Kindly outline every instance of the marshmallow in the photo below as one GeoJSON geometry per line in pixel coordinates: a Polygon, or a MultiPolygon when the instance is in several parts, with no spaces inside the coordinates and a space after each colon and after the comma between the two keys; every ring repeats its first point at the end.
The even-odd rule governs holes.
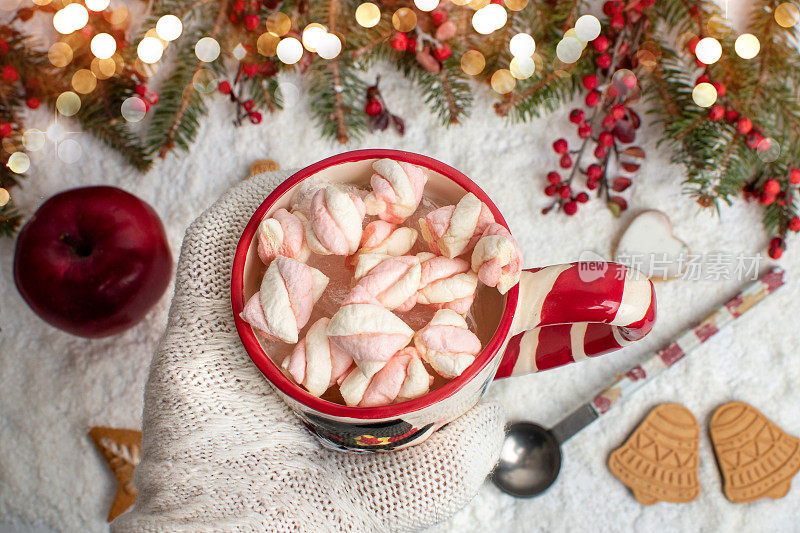
{"type": "Polygon", "coordinates": [[[351,260],[351,264],[355,264],[360,256],[366,254],[380,254],[394,256],[399,256],[407,254],[411,249],[416,241],[418,234],[416,230],[408,227],[402,227],[380,220],[376,220],[368,224],[364,229],[360,247],[355,256],[351,260]]]}
{"type": "Polygon", "coordinates": [[[493,222],[486,228],[473,251],[471,261],[472,270],[476,272],[480,280],[488,286],[497,288],[501,294],[505,294],[508,290],[519,282],[522,268],[522,251],[515,240],[504,226],[493,222]]]}
{"type": "Polygon", "coordinates": [[[311,253],[306,243],[304,226],[300,219],[285,209],[280,208],[270,217],[264,217],[257,230],[258,246],[258,254],[264,264],[269,265],[274,258],[280,255],[306,262],[311,253]]]}
{"type": "Polygon", "coordinates": [[[415,305],[417,292],[420,286],[421,270],[420,260],[415,256],[403,256],[395,257],[373,254],[367,254],[359,257],[354,276],[358,286],[364,289],[389,310],[396,310],[400,312],[408,311],[415,305]]]}
{"type": "Polygon", "coordinates": [[[299,332],[308,322],[314,305],[321,296],[327,286],[328,278],[320,271],[294,259],[278,256],[272,262],[264,275],[259,291],[249,299],[240,316],[263,335],[269,338],[289,343],[297,343],[299,332]]]}
{"type": "Polygon", "coordinates": [[[341,308],[334,314],[327,328],[327,333],[331,342],[347,353],[351,354],[356,364],[367,377],[371,377],[385,365],[392,355],[408,345],[415,333],[404,321],[387,309],[371,294],[362,286],[358,285],[353,288],[344,301],[341,308]]]}
{"type": "Polygon", "coordinates": [[[430,323],[415,334],[414,341],[415,346],[422,358],[441,376],[450,379],[457,377],[474,362],[476,356],[482,349],[481,343],[477,336],[470,330],[464,318],[453,310],[443,309],[436,312],[430,323]]]}
{"type": "Polygon", "coordinates": [[[396,401],[404,401],[418,397],[428,392],[434,378],[427,372],[416,350],[409,347],[396,352],[382,369],[371,377],[366,375],[357,367],[352,369],[340,382],[340,391],[345,402],[348,406],[371,407],[386,405],[396,401]]]}
{"type": "Polygon", "coordinates": [[[353,364],[353,358],[329,341],[326,330],[330,320],[326,318],[320,318],[309,329],[304,339],[299,342],[292,353],[283,360],[281,366],[296,382],[304,387],[313,395],[318,397],[325,393],[334,383],[348,371],[353,364]]]}
{"type": "Polygon", "coordinates": [[[422,252],[417,255],[421,262],[421,271],[420,286],[417,296],[417,303],[431,306],[436,309],[450,309],[462,315],[468,312],[474,300],[478,279],[475,273],[470,270],[470,263],[463,259],[439,256],[426,252],[422,252]]]}
{"type": "Polygon", "coordinates": [[[473,194],[468,192],[455,206],[447,206],[439,208],[431,212],[423,219],[419,220],[421,234],[433,253],[450,258],[454,258],[471,251],[487,226],[495,220],[488,207],[473,194]]]}
{"type": "Polygon", "coordinates": [[[362,237],[365,208],[364,202],[357,195],[349,194],[336,186],[329,186],[314,193],[311,203],[310,214],[307,219],[300,211],[294,213],[304,223],[307,243],[313,252],[324,255],[337,255],[344,256],[354,254],[357,250],[362,237]]]}
{"type": "Polygon", "coordinates": [[[415,212],[420,202],[427,178],[421,168],[404,162],[399,162],[388,159],[381,159],[374,162],[372,166],[375,173],[371,178],[370,182],[373,190],[365,199],[366,208],[369,215],[376,215],[382,220],[396,224],[402,223],[415,212]]]}

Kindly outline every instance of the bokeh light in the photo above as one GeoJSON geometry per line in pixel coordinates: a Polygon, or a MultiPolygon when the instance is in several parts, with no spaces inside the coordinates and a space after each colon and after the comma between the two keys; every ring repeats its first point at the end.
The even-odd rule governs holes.
{"type": "Polygon", "coordinates": [[[48,51],[48,60],[56,67],[60,68],[69,64],[73,57],[73,52],[71,47],[67,44],[63,42],[57,42],[52,45],[48,51]]]}
{"type": "Polygon", "coordinates": [[[692,98],[696,105],[704,108],[709,107],[715,103],[717,99],[717,92],[714,86],[711,83],[703,82],[695,86],[692,92],[692,98]]]}
{"type": "Polygon", "coordinates": [[[46,137],[45,133],[35,128],[32,128],[25,131],[22,139],[24,148],[29,151],[37,151],[43,148],[46,142],[46,137]]]}
{"type": "Polygon", "coordinates": [[[526,79],[533,75],[535,71],[535,65],[534,61],[530,56],[526,57],[514,56],[510,62],[509,69],[513,77],[517,79],[526,79]]]}
{"type": "Polygon", "coordinates": [[[518,33],[511,38],[509,42],[509,48],[512,55],[518,57],[531,57],[535,51],[535,42],[532,36],[526,33],[518,33]]]}
{"type": "Polygon", "coordinates": [[[490,83],[493,90],[500,94],[506,94],[512,92],[516,84],[516,80],[508,69],[499,69],[491,77],[490,83]]]}
{"type": "Polygon", "coordinates": [[[591,41],[598,37],[601,31],[601,25],[598,19],[592,15],[583,15],[576,20],[574,29],[577,39],[584,42],[591,41]]]}
{"type": "Polygon", "coordinates": [[[800,20],[800,9],[792,3],[786,2],[776,6],[774,13],[774,17],[777,23],[782,27],[787,28],[795,26],[800,20]]]}
{"type": "Polygon", "coordinates": [[[466,3],[469,7],[470,8],[476,11],[490,4],[490,0],[468,0],[466,3]]]}
{"type": "Polygon", "coordinates": [[[318,55],[324,59],[332,59],[338,56],[342,49],[342,42],[336,35],[329,33],[325,33],[317,44],[316,46],[318,55]]]}
{"type": "Polygon", "coordinates": [[[86,7],[92,11],[99,12],[104,10],[110,5],[110,0],[85,0],[86,7]]]}
{"type": "Polygon", "coordinates": [[[781,156],[781,145],[773,138],[767,137],[760,140],[756,146],[757,157],[762,161],[768,163],[776,161],[781,156]]]}
{"type": "Polygon", "coordinates": [[[94,58],[91,63],[90,68],[95,77],[100,80],[107,79],[115,74],[116,70],[116,62],[113,57],[106,59],[100,59],[94,58]]]}
{"type": "Polygon", "coordinates": [[[280,38],[270,32],[265,32],[257,39],[257,50],[259,54],[268,57],[275,56],[280,38]]]}
{"type": "Polygon", "coordinates": [[[22,174],[26,172],[30,167],[30,160],[27,154],[23,152],[15,152],[10,155],[6,165],[13,173],[22,174]]]}
{"type": "Polygon", "coordinates": [[[245,48],[242,43],[238,43],[234,48],[232,54],[238,61],[241,61],[246,56],[247,52],[245,48]]]}
{"type": "Polygon", "coordinates": [[[268,31],[280,37],[288,33],[291,29],[292,23],[290,18],[283,12],[275,12],[268,16],[266,22],[266,27],[268,31]]]}
{"type": "Polygon", "coordinates": [[[141,121],[145,116],[147,112],[147,105],[144,100],[135,96],[133,96],[126,99],[122,102],[120,112],[124,119],[129,122],[134,123],[141,121]]]}
{"type": "Polygon", "coordinates": [[[751,59],[757,56],[760,50],[760,43],[758,39],[754,34],[746,33],[738,36],[734,44],[734,48],[737,55],[744,59],[751,59]]]}
{"type": "Polygon", "coordinates": [[[565,37],[557,44],[556,52],[558,59],[567,64],[574,63],[580,59],[584,46],[581,41],[574,37],[565,37]]]}
{"type": "Polygon", "coordinates": [[[158,36],[165,41],[172,41],[178,38],[181,34],[183,29],[181,20],[175,15],[168,14],[160,17],[156,24],[155,30],[158,36]]]}
{"type": "Polygon", "coordinates": [[[66,131],[62,125],[55,121],[46,129],[46,134],[48,138],[55,142],[57,142],[63,138],[66,134],[66,131]]]}
{"type": "Polygon", "coordinates": [[[501,28],[506,24],[508,16],[506,11],[501,5],[495,4],[489,4],[477,10],[473,15],[472,20],[472,24],[475,30],[480,34],[487,35],[501,28]]]}
{"type": "Polygon", "coordinates": [[[111,58],[116,50],[116,41],[109,33],[99,33],[93,37],[90,44],[90,48],[94,56],[100,59],[106,59],[111,58]]]}
{"type": "Polygon", "coordinates": [[[11,197],[10,198],[10,194],[8,190],[4,188],[0,188],[0,207],[6,206],[9,202],[11,197]]]}
{"type": "Polygon", "coordinates": [[[318,23],[309,23],[302,32],[302,38],[301,38],[303,46],[310,52],[315,53],[318,44],[327,32],[327,28],[318,23]]]}
{"type": "Polygon", "coordinates": [[[414,0],[414,3],[419,10],[427,12],[434,10],[439,4],[439,0],[414,0]]]}
{"type": "Polygon", "coordinates": [[[474,50],[469,50],[462,55],[460,62],[462,70],[469,75],[475,76],[482,72],[485,66],[486,62],[484,55],[480,51],[474,50]]]}
{"type": "Polygon", "coordinates": [[[530,0],[506,0],[504,4],[506,8],[512,11],[520,11],[525,8],[528,4],[530,0]]]}
{"type": "MultiPolygon", "coordinates": [[[[283,105],[284,109],[295,106],[300,101],[300,89],[293,82],[286,80],[281,80],[279,83],[278,89],[276,93],[279,97],[283,105]]],[[[302,51],[302,45],[301,47],[301,53],[302,51]]]]}
{"type": "Polygon", "coordinates": [[[374,27],[380,22],[381,16],[380,8],[376,4],[369,2],[365,2],[358,6],[355,12],[355,17],[358,24],[363,27],[368,28],[374,27]]]}
{"type": "Polygon", "coordinates": [[[392,16],[392,24],[395,29],[400,32],[408,32],[414,29],[417,23],[417,17],[414,11],[410,8],[402,7],[395,11],[395,12],[392,16]]]}
{"type": "Polygon", "coordinates": [[[302,58],[303,52],[303,47],[301,43],[298,39],[291,37],[282,39],[278,44],[276,51],[279,60],[286,64],[293,64],[298,62],[302,58]]]}
{"type": "Polygon", "coordinates": [[[208,94],[217,90],[218,86],[218,79],[215,73],[211,69],[205,68],[200,68],[193,76],[192,81],[194,89],[202,94],[208,94]]]}
{"type": "Polygon", "coordinates": [[[717,39],[711,37],[707,37],[700,40],[697,44],[695,51],[698,60],[705,64],[712,64],[716,62],[721,58],[722,50],[721,45],[717,39]]]}
{"type": "Polygon", "coordinates": [[[58,96],[56,100],[56,108],[61,115],[68,116],[73,116],[80,110],[81,104],[80,97],[75,92],[69,91],[65,91],[58,96]]]}
{"type": "Polygon", "coordinates": [[[207,62],[212,62],[219,57],[221,49],[219,44],[213,37],[203,37],[196,42],[195,49],[195,54],[200,61],[207,62]]]}
{"type": "Polygon", "coordinates": [[[104,18],[111,24],[117,28],[125,29],[130,25],[132,18],[129,10],[124,5],[110,12],[104,12],[104,18]]]}
{"type": "Polygon", "coordinates": [[[53,25],[57,32],[64,34],[68,34],[81,29],[88,23],[88,11],[83,5],[76,3],[72,3],[67,5],[62,9],[56,12],[53,18],[53,25]]]}
{"type": "Polygon", "coordinates": [[[78,162],[82,157],[83,151],[79,143],[73,139],[66,139],[58,144],[57,151],[58,158],[64,163],[71,164],[78,162]]]}
{"type": "Polygon", "coordinates": [[[90,93],[97,87],[97,80],[95,75],[88,69],[80,69],[74,73],[70,83],[77,93],[86,94],[90,93]]]}
{"type": "Polygon", "coordinates": [[[155,37],[144,37],[140,42],[137,48],[137,55],[140,60],[145,63],[150,64],[158,62],[162,57],[164,48],[160,40],[155,37]]]}

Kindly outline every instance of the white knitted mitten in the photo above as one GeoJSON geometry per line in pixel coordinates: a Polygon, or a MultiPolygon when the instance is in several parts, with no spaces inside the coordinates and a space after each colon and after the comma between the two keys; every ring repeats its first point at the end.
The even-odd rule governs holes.
{"type": "Polygon", "coordinates": [[[481,404],[430,437],[424,444],[389,453],[348,454],[325,449],[305,430],[252,363],[236,334],[229,296],[232,261],[237,241],[251,215],[271,190],[291,173],[285,171],[259,175],[242,183],[221,198],[188,228],[183,243],[167,330],[153,359],[145,394],[142,459],[134,475],[139,494],[136,506],[113,522],[111,531],[319,531],[416,530],[446,519],[473,497],[498,458],[503,432],[503,415],[498,405],[481,404]]]}

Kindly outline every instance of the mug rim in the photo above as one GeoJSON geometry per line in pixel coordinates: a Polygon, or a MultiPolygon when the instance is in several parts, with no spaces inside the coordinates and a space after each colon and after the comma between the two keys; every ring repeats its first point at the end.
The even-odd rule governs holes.
{"type": "Polygon", "coordinates": [[[450,166],[430,157],[406,151],[387,149],[366,149],[345,152],[325,158],[294,173],[275,188],[258,207],[248,222],[236,247],[231,276],[231,304],[237,331],[244,347],[251,359],[270,383],[295,401],[315,411],[332,416],[365,420],[393,418],[431,406],[455,394],[480,374],[498,353],[509,334],[519,298],[519,285],[515,285],[507,293],[503,313],[495,333],[470,366],[460,375],[433,391],[411,400],[375,407],[352,407],[324,400],[313,395],[286,377],[261,346],[251,326],[239,316],[245,306],[244,290],[244,268],[249,249],[262,218],[277,201],[302,181],[325,169],[340,164],[372,159],[388,158],[413,164],[439,173],[475,195],[488,206],[496,221],[508,229],[508,225],[499,210],[485,192],[467,176],[450,166]]]}

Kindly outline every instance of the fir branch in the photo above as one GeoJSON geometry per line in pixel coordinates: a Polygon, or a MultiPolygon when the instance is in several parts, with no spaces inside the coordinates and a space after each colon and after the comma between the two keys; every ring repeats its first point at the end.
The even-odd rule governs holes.
{"type": "Polygon", "coordinates": [[[0,237],[11,237],[15,234],[21,223],[22,215],[15,207],[12,200],[4,206],[0,207],[0,237]]]}

